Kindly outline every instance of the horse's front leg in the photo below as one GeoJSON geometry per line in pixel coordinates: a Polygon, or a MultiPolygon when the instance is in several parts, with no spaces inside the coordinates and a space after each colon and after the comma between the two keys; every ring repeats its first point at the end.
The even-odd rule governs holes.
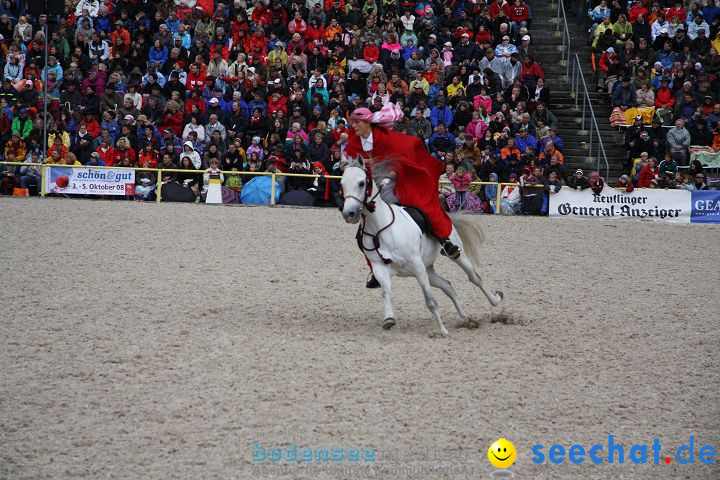
{"type": "Polygon", "coordinates": [[[383,329],[387,330],[393,327],[396,323],[394,317],[392,302],[392,277],[388,268],[383,264],[373,264],[373,273],[375,277],[381,285],[381,290],[384,302],[384,312],[383,329]]]}

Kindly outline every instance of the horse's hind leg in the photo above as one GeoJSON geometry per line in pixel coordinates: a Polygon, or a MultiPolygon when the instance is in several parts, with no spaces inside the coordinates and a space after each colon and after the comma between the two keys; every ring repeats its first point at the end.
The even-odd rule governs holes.
{"type": "Polygon", "coordinates": [[[456,292],[449,281],[441,276],[434,270],[434,266],[431,265],[426,269],[429,281],[432,286],[440,289],[450,298],[459,315],[463,321],[467,320],[467,317],[457,297],[456,292]]]}
{"type": "Polygon", "coordinates": [[[503,295],[501,291],[492,292],[486,289],[483,285],[481,277],[475,270],[469,258],[461,248],[461,255],[453,261],[458,264],[466,273],[470,281],[481,289],[492,306],[497,306],[503,301],[503,295]]]}
{"type": "Polygon", "coordinates": [[[434,317],[442,335],[447,336],[448,332],[442,321],[440,316],[437,302],[433,295],[428,273],[422,262],[418,259],[415,265],[414,272],[413,272],[420,285],[424,295],[427,307],[432,313],[434,317]]]}
{"type": "Polygon", "coordinates": [[[387,330],[393,327],[396,323],[394,317],[392,302],[392,279],[389,271],[386,266],[373,264],[373,274],[380,284],[384,303],[384,310],[385,314],[383,322],[383,329],[387,330]]]}

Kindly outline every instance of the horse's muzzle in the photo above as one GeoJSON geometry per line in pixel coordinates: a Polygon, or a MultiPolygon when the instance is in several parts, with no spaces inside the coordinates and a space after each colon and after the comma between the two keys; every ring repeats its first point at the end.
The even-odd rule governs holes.
{"type": "Polygon", "coordinates": [[[342,214],[344,219],[347,223],[354,224],[358,223],[361,217],[360,212],[360,210],[352,210],[347,212],[343,211],[342,214]]]}

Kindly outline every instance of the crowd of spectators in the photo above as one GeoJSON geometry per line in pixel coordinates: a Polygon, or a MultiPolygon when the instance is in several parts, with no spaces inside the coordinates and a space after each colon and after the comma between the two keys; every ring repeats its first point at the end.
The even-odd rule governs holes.
{"type": "MultiPolygon", "coordinates": [[[[66,14],[56,20],[32,13],[7,0],[0,8],[0,41],[3,77],[0,92],[0,152],[6,161],[54,164],[187,168],[191,173],[167,174],[166,180],[202,185],[204,173],[215,159],[222,171],[338,174],[347,134],[349,112],[362,105],[375,111],[391,101],[402,108],[406,116],[394,129],[424,138],[430,152],[454,169],[463,166],[459,191],[465,190],[466,179],[544,183],[553,171],[561,183],[575,177],[565,172],[562,140],[541,66],[535,61],[530,8],[521,0],[464,1],[358,0],[235,1],[227,4],[208,0],[83,0],[66,3],[66,14]],[[43,159],[43,79],[48,81],[48,152],[43,159]],[[45,28],[50,32],[47,66],[44,59],[45,28]]],[[[16,187],[35,189],[40,177],[37,167],[4,168],[2,194],[16,187]]],[[[450,208],[479,204],[485,211],[491,208],[484,189],[473,188],[450,208]]],[[[323,182],[287,177],[283,189],[317,189],[323,182]]],[[[225,175],[224,182],[239,190],[250,177],[225,175]]],[[[140,187],[155,184],[152,172],[137,174],[140,187]]],[[[526,213],[536,213],[541,207],[527,200],[526,213]]],[[[329,201],[321,187],[318,202],[329,201]]],[[[538,193],[520,188],[527,197],[538,193]]]]}
{"type": "Polygon", "coordinates": [[[705,184],[705,175],[699,162],[693,162],[692,170],[677,172],[677,167],[688,167],[696,151],[716,159],[720,157],[720,1],[642,0],[634,2],[623,0],[600,0],[591,4],[589,39],[594,51],[593,60],[598,91],[607,92],[613,109],[610,120],[611,125],[626,129],[624,142],[628,152],[625,169],[636,185],[642,187],[662,185],[672,188],[676,185],[705,184]],[[666,170],[660,169],[653,178],[639,175],[641,168],[649,165],[647,161],[652,161],[654,169],[661,164],[678,166],[666,170]]]}

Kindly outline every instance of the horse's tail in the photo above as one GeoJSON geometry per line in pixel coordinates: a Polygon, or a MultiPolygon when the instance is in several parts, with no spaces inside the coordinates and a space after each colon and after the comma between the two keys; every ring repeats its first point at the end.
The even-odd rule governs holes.
{"type": "Polygon", "coordinates": [[[481,257],[480,248],[485,240],[483,232],[481,228],[476,223],[472,221],[470,216],[464,215],[456,215],[451,217],[454,226],[463,244],[464,251],[469,258],[473,266],[477,268],[481,266],[481,257]]]}

